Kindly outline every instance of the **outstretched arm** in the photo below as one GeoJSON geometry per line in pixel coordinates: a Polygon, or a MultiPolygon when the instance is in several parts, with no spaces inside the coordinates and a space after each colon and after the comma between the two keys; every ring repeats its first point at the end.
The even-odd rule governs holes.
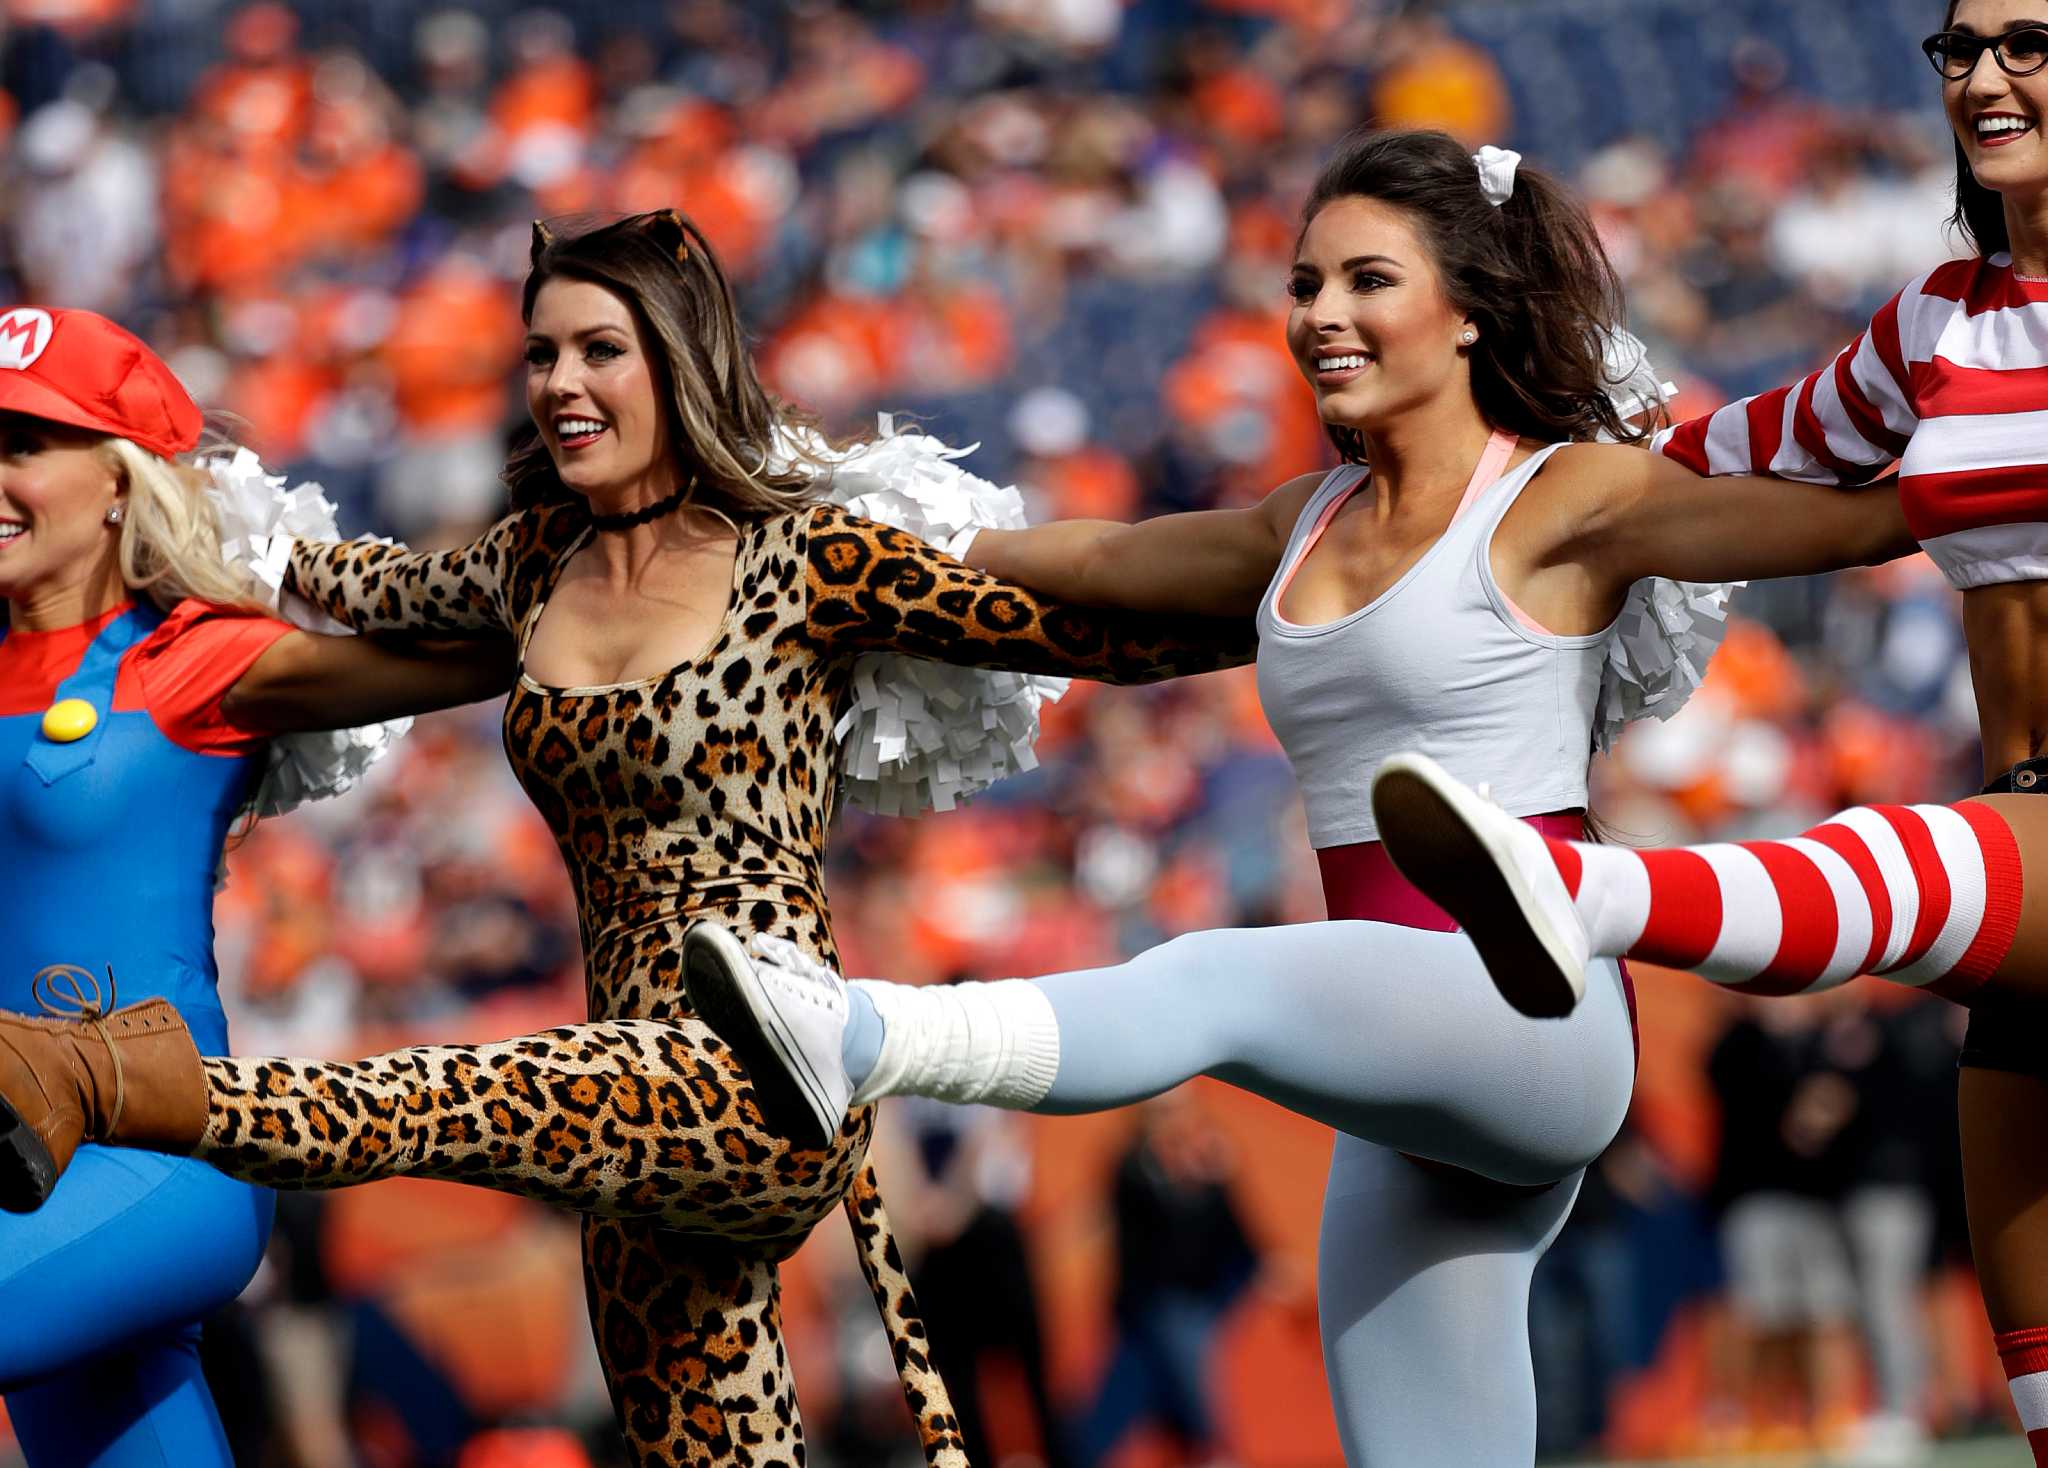
{"type": "Polygon", "coordinates": [[[513,631],[517,581],[535,576],[587,523],[583,516],[559,507],[526,511],[502,518],[471,544],[443,552],[417,553],[402,546],[369,542],[298,542],[291,553],[284,586],[356,631],[451,635],[513,631]]]}
{"type": "Polygon", "coordinates": [[[512,641],[504,635],[436,641],[292,632],[277,639],[221,697],[221,714],[238,728],[267,735],[365,725],[499,696],[509,688],[516,670],[512,641]]]}
{"type": "Polygon", "coordinates": [[[1925,276],[1880,308],[1867,329],[1824,366],[1796,383],[1740,401],[1656,435],[1653,455],[1637,456],[1610,446],[1576,446],[1560,454],[1557,468],[1576,481],[1582,520],[1560,554],[1589,558],[1624,587],[1643,575],[1712,582],[1807,574],[1884,561],[1916,549],[1895,484],[1878,479],[1904,451],[1919,421],[1910,365],[1927,345],[1916,337],[1925,276]]]}
{"type": "Polygon", "coordinates": [[[1817,484],[1853,485],[1871,481],[1903,453],[1918,421],[1910,365],[1926,343],[1909,340],[1924,277],[1883,306],[1866,329],[1828,364],[1797,383],[1733,403],[1656,435],[1655,449],[1698,475],[1767,475],[1817,484]],[[1910,307],[1902,321],[1901,303],[1910,307]]]}
{"type": "Polygon", "coordinates": [[[1749,476],[1703,479],[1669,458],[1618,445],[1575,445],[1558,453],[1557,463],[1578,519],[1554,557],[1599,567],[1607,584],[1621,590],[1646,575],[1701,582],[1733,581],[1818,573],[1890,560],[1916,549],[1894,481],[1846,489],[1749,476]]]}
{"type": "Polygon", "coordinates": [[[808,630],[819,643],[851,652],[890,651],[957,664],[1122,683],[1147,682],[1247,663],[1256,652],[1256,633],[1250,615],[1209,617],[1092,609],[1051,597],[956,561],[915,537],[827,505],[812,511],[807,550],[808,630]]]}
{"type": "Polygon", "coordinates": [[[1275,572],[1296,519],[1322,476],[1316,473],[1289,481],[1252,508],[1167,514],[1131,524],[1089,520],[1054,521],[1017,530],[985,530],[978,533],[961,558],[967,565],[1071,603],[1143,612],[1220,616],[1251,616],[1275,572]]]}

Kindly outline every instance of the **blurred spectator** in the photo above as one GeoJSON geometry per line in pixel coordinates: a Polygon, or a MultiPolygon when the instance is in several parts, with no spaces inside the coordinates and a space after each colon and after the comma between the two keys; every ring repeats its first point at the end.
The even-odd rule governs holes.
{"type": "Polygon", "coordinates": [[[506,417],[506,361],[516,357],[522,334],[512,294],[477,261],[452,252],[403,291],[391,306],[389,332],[377,346],[404,435],[379,484],[380,517],[407,535],[419,536],[435,528],[475,529],[491,516],[503,495],[496,476],[504,458],[502,427],[506,417]]]}
{"type": "Polygon", "coordinates": [[[1857,990],[1853,1001],[1831,1009],[1821,1040],[1825,1056],[1854,1086],[1859,1123],[1852,1131],[1857,1151],[1841,1207],[1841,1223],[1854,1266],[1862,1324],[1874,1379],[1874,1408],[1856,1425],[1851,1442],[1860,1463],[1908,1465],[1917,1461],[1926,1448],[1929,1339],[1923,1308],[1937,1213],[1933,1190],[1941,1159],[1952,1146],[1954,1057],[1944,1044],[1930,1041],[1922,1020],[1929,1005],[1857,990]]]}
{"type": "Polygon", "coordinates": [[[104,312],[120,309],[159,242],[153,159],[85,102],[69,97],[46,104],[25,119],[11,143],[16,170],[7,191],[6,230],[25,293],[30,297],[104,312]]]}
{"type": "Polygon", "coordinates": [[[1768,236],[1774,266],[1816,297],[1852,313],[1873,311],[1907,280],[1947,258],[1951,252],[1945,234],[1954,183],[1953,165],[1946,152],[1921,147],[1915,134],[1901,130],[1891,144],[1889,157],[1874,151],[1861,128],[1846,129],[1825,147],[1817,149],[1805,176],[1772,215],[1768,236]]]}
{"type": "Polygon", "coordinates": [[[912,1099],[896,1112],[922,1173],[914,1190],[907,1190],[899,1205],[919,1244],[911,1272],[939,1371],[951,1391],[970,1463],[1066,1468],[1063,1426],[1052,1406],[1037,1285],[1016,1211],[1030,1189],[1030,1159],[1009,1113],[912,1099]]]}
{"type": "Polygon", "coordinates": [[[1694,138],[1693,168],[1706,182],[1738,188],[1765,204],[1774,203],[1806,179],[1814,158],[1834,140],[1837,118],[1830,109],[1788,85],[1788,60],[1773,42],[1759,38],[1745,38],[1734,47],[1728,63],[1734,82],[1733,92],[1719,115],[1704,122],[1694,138]]]}
{"type": "Polygon", "coordinates": [[[1061,387],[1043,387],[1020,395],[1009,417],[1010,432],[1022,455],[1016,479],[1034,519],[1090,519],[1131,520],[1138,516],[1140,487],[1132,466],[1112,450],[1089,440],[1090,416],[1086,404],[1073,393],[1061,387]]]}
{"type": "Polygon", "coordinates": [[[1144,1422],[1165,1428],[1195,1463],[1207,1463],[1221,1456],[1209,1385],[1213,1346],[1222,1314],[1256,1270],[1256,1258],[1230,1195],[1231,1160],[1226,1144],[1206,1120],[1191,1093],[1182,1089],[1143,1103],[1139,1136],[1118,1164],[1112,1195],[1117,1264],[1114,1305],[1118,1339],[1092,1406],[1076,1426],[1078,1461],[1085,1468],[1101,1463],[1129,1429],[1144,1422]]]}
{"type": "Polygon", "coordinates": [[[1840,1209],[1852,1184],[1862,1130],[1870,1124],[1855,1087],[1831,1054],[1821,1002],[1795,1005],[1759,998],[1723,1034],[1708,1063],[1708,1075],[1720,1104],[1722,1146],[1711,1195],[1721,1213],[1721,1237],[1738,1337],[1730,1395],[1745,1414],[1766,1424],[1757,1446],[1769,1446],[1777,1433],[1786,1447],[1816,1445],[1841,1432],[1853,1414],[1845,1332],[1857,1315],[1856,1279],[1839,1223],[1840,1209]]]}
{"type": "Polygon", "coordinates": [[[1474,149],[1508,136],[1511,113],[1505,83],[1495,62],[1484,50],[1453,35],[1442,23],[1427,17],[1389,20],[1379,34],[1378,71],[1373,83],[1371,102],[1374,119],[1387,127],[1442,128],[1474,149]]]}

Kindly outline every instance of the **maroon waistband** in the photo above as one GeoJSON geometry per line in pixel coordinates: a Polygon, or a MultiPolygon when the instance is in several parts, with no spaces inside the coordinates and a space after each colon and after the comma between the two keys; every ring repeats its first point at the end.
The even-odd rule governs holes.
{"type": "MultiPolygon", "coordinates": [[[[1452,932],[1458,928],[1449,915],[1404,878],[1395,868],[1382,842],[1363,842],[1317,849],[1329,918],[1374,921],[1431,931],[1452,932]]],[[[1547,838],[1582,839],[1585,833],[1583,813],[1576,812],[1542,814],[1523,818],[1547,838]]]]}
{"type": "MultiPolygon", "coordinates": [[[[1365,842],[1317,849],[1329,918],[1333,919],[1374,921],[1429,931],[1450,932],[1459,931],[1451,917],[1399,874],[1381,842],[1365,842]]],[[[1585,829],[1583,812],[1562,812],[1530,816],[1522,818],[1547,838],[1572,840],[1584,838],[1585,829]]],[[[1633,1035],[1640,1059],[1640,1035],[1636,997],[1626,962],[1618,964],[1633,1035]]]]}

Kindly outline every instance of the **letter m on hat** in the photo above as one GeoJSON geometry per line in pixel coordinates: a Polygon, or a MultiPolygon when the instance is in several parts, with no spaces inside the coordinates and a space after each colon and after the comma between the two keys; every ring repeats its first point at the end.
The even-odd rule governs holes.
{"type": "Polygon", "coordinates": [[[52,318],[45,310],[29,307],[17,307],[0,314],[0,368],[20,370],[31,366],[48,346],[53,330],[52,318]]]}

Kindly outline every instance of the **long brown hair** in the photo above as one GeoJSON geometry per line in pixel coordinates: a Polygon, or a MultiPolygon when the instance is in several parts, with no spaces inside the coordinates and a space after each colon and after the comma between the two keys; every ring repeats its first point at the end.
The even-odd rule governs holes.
{"type": "MultiPolygon", "coordinates": [[[[814,419],[769,394],[759,381],[728,280],[700,230],[677,210],[667,209],[600,223],[584,219],[535,221],[521,317],[530,323],[538,292],[551,279],[568,278],[592,283],[614,292],[627,304],[653,359],[684,481],[694,477],[693,502],[741,513],[773,513],[793,509],[818,498],[830,469],[812,445],[839,446],[817,434],[814,419]]],[[[515,444],[502,474],[515,508],[580,498],[563,485],[537,429],[529,427],[515,444]]]]}
{"type": "MultiPolygon", "coordinates": [[[[2011,249],[2002,195],[1977,181],[1969,165],[1960,138],[1953,141],[1956,166],[1955,209],[1948,221],[1981,256],[1986,258],[2011,249]]],[[[1944,31],[1952,25],[1960,0],[1948,0],[1943,21],[1944,31]]]]}
{"type": "MultiPolygon", "coordinates": [[[[1493,426],[1545,442],[1589,440],[1602,435],[1633,442],[1647,432],[1624,421],[1611,400],[1606,355],[1607,327],[1621,321],[1622,288],[1586,212],[1565,187],[1538,168],[1519,167],[1511,196],[1497,208],[1486,199],[1470,150],[1446,133],[1427,129],[1358,132],[1346,140],[1321,171],[1302,210],[1302,233],[1323,208],[1341,198],[1362,196],[1404,209],[1429,248],[1449,302],[1480,329],[1470,353],[1473,393],[1482,414],[1493,426]]],[[[1363,462],[1363,437],[1357,430],[1327,425],[1329,436],[1346,462],[1363,462]]]]}

